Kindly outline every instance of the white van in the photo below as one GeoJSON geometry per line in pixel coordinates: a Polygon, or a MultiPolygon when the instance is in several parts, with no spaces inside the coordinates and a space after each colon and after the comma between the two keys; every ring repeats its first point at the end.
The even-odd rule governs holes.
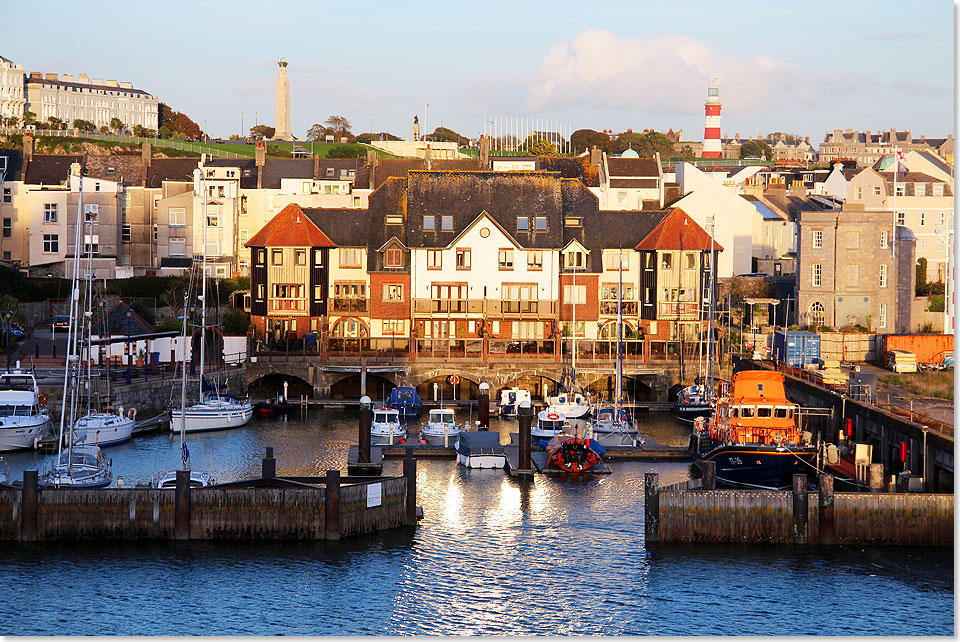
{"type": "Polygon", "coordinates": [[[887,352],[886,361],[886,367],[891,370],[898,373],[913,372],[917,372],[917,360],[915,354],[907,351],[897,350],[892,350],[887,352]]]}

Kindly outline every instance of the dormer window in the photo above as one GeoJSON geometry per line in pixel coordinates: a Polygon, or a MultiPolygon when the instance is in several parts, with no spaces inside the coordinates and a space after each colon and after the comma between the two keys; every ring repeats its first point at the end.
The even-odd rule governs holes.
{"type": "Polygon", "coordinates": [[[933,197],[940,197],[944,196],[944,183],[934,183],[933,186],[933,197]]]}
{"type": "Polygon", "coordinates": [[[925,196],[926,190],[926,183],[916,183],[914,186],[914,190],[915,196],[921,197],[925,196]]]}
{"type": "Polygon", "coordinates": [[[517,231],[528,231],[529,227],[529,217],[517,217],[517,231]]]}

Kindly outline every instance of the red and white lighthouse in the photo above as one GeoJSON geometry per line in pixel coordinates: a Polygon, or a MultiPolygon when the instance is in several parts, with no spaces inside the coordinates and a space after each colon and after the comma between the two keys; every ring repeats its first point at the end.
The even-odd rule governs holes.
{"type": "Polygon", "coordinates": [[[721,104],[717,78],[714,77],[708,91],[708,95],[705,104],[705,129],[702,153],[702,158],[722,158],[722,151],[720,130],[721,104]]]}

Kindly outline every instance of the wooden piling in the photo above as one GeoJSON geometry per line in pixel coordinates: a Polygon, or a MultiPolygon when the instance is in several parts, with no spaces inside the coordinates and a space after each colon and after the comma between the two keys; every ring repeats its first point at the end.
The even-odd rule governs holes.
{"type": "Polygon", "coordinates": [[[276,460],[274,456],[272,447],[266,447],[266,454],[262,461],[262,472],[261,477],[264,479],[271,479],[276,477],[276,460]]]}
{"type": "Polygon", "coordinates": [[[700,464],[702,477],[701,478],[702,490],[716,490],[716,462],[712,461],[702,461],[700,464]]]}
{"type": "Polygon", "coordinates": [[[358,436],[358,463],[371,463],[371,437],[372,415],[372,401],[369,397],[365,396],[360,399],[360,404],[358,436]]]}
{"type": "Polygon", "coordinates": [[[487,430],[489,427],[489,383],[483,382],[479,384],[478,416],[479,426],[481,430],[487,430]]]}
{"type": "Polygon", "coordinates": [[[417,469],[416,460],[413,456],[413,448],[407,447],[405,456],[403,462],[403,475],[406,479],[407,485],[405,509],[406,521],[407,525],[416,525],[417,521],[416,501],[417,487],[417,479],[416,481],[417,469]]]}
{"type": "Polygon", "coordinates": [[[834,476],[823,473],[819,475],[818,484],[818,521],[819,533],[818,537],[820,545],[833,545],[835,537],[834,494],[834,476]]]}
{"type": "Polygon", "coordinates": [[[38,485],[38,470],[25,470],[23,473],[23,483],[21,499],[21,541],[28,542],[32,542],[37,540],[37,519],[39,494],[38,485]]]}
{"type": "Polygon", "coordinates": [[[190,540],[191,502],[190,470],[177,470],[175,493],[175,525],[174,527],[176,540],[190,540]]]}
{"type": "Polygon", "coordinates": [[[808,511],[807,478],[805,474],[795,474],[793,477],[793,541],[795,545],[806,545],[808,542],[808,511]]]}
{"type": "Polygon", "coordinates": [[[325,493],[325,539],[330,540],[340,540],[340,474],[339,470],[329,470],[326,472],[325,493]]]}
{"type": "Polygon", "coordinates": [[[523,475],[532,475],[531,456],[531,425],[533,414],[533,409],[529,401],[525,400],[520,403],[517,413],[519,428],[519,463],[518,474],[523,475]]]}
{"type": "Polygon", "coordinates": [[[644,509],[645,527],[645,540],[648,545],[659,541],[659,474],[655,472],[649,472],[645,474],[644,484],[645,486],[645,505],[644,509]]]}

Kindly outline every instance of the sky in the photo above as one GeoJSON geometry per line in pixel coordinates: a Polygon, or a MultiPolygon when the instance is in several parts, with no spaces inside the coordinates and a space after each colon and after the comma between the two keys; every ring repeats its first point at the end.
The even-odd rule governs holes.
{"type": "Polygon", "coordinates": [[[683,130],[685,140],[703,140],[705,93],[712,77],[719,79],[723,134],[748,136],[777,131],[808,136],[815,145],[832,129],[905,130],[935,138],[953,133],[955,83],[954,4],[943,0],[917,0],[907,3],[882,0],[669,2],[442,2],[250,2],[246,1],[73,3],[48,0],[39,15],[31,3],[7,2],[0,21],[0,54],[30,70],[129,81],[194,119],[211,136],[226,137],[259,123],[274,125],[277,61],[284,56],[289,63],[292,134],[302,138],[310,126],[338,114],[350,119],[353,132],[387,131],[408,139],[415,114],[426,132],[442,125],[475,138],[490,118],[540,118],[573,129],[683,130]]]}

